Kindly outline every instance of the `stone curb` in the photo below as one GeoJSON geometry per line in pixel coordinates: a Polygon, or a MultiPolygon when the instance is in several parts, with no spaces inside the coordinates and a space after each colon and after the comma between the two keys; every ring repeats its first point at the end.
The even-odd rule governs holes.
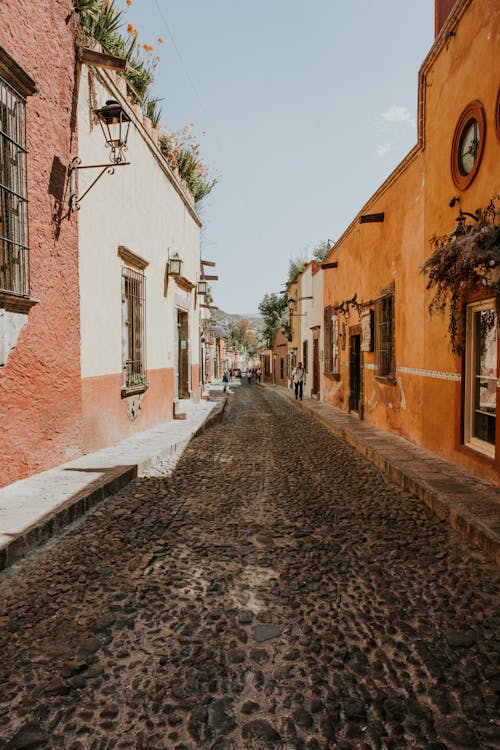
{"type": "MultiPolygon", "coordinates": [[[[364,457],[386,474],[388,478],[420,499],[441,521],[445,521],[465,539],[478,548],[497,565],[500,566],[500,535],[461,505],[459,500],[452,494],[437,490],[431,484],[404,465],[409,462],[390,460],[344,427],[317,413],[304,402],[297,402],[286,393],[281,393],[277,388],[275,392],[320,422],[338,437],[350,445],[364,457]]],[[[460,491],[464,500],[472,499],[472,493],[465,488],[460,491]]]]}
{"type": "Polygon", "coordinates": [[[220,401],[197,428],[183,440],[169,445],[168,449],[134,465],[120,466],[115,467],[104,476],[96,479],[79,492],[73,495],[56,508],[39,519],[22,533],[13,537],[9,543],[0,549],[0,572],[21,559],[29,552],[46,542],[105,499],[118,492],[144,471],[163,459],[184,449],[195,436],[222,419],[227,399],[227,397],[220,401]]]}
{"type": "Polygon", "coordinates": [[[41,545],[68,525],[75,521],[96,505],[111,495],[115,494],[130,482],[137,477],[137,466],[125,466],[123,467],[116,467],[105,476],[93,481],[83,490],[70,497],[66,501],[43,517],[21,534],[13,537],[12,541],[0,550],[0,572],[25,556],[28,552],[41,545]]]}

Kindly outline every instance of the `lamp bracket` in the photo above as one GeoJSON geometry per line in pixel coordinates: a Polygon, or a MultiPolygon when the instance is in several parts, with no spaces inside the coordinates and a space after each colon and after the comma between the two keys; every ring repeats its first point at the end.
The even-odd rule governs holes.
{"type": "Polygon", "coordinates": [[[131,162],[121,162],[110,164],[86,165],[82,165],[80,157],[75,157],[71,162],[69,166],[70,188],[70,194],[69,207],[71,213],[80,209],[80,204],[83,199],[106,172],[111,175],[113,175],[117,166],[127,166],[131,162]],[[76,171],[81,169],[101,169],[99,174],[81,196],[78,196],[77,191],[75,175],[76,171]]]}
{"type": "MultiPolygon", "coordinates": [[[[475,221],[478,222],[481,217],[481,209],[476,209],[475,213],[471,213],[466,211],[460,211],[460,215],[467,216],[471,218],[475,221]]],[[[460,220],[460,216],[459,218],[456,220],[460,220]]]]}

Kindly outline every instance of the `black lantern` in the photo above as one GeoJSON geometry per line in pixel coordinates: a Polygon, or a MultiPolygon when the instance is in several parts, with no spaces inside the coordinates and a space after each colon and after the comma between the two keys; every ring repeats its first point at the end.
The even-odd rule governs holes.
{"type": "Polygon", "coordinates": [[[202,279],[198,281],[197,286],[197,293],[200,295],[206,295],[208,291],[208,283],[206,280],[202,279]]]}
{"type": "Polygon", "coordinates": [[[168,264],[168,274],[174,276],[181,276],[183,262],[178,253],[176,253],[169,257],[168,264]]]}
{"type": "MultiPolygon", "coordinates": [[[[450,235],[450,239],[455,239],[460,237],[466,234],[471,225],[466,225],[466,215],[472,219],[477,223],[481,217],[481,210],[477,209],[474,214],[469,212],[460,210],[459,214],[456,219],[457,225],[450,235]]],[[[452,202],[450,202],[450,206],[456,200],[452,198],[452,202]]]]}
{"type": "Polygon", "coordinates": [[[287,302],[288,307],[290,314],[293,314],[296,304],[296,300],[293,298],[289,298],[287,302]]]}
{"type": "Polygon", "coordinates": [[[120,104],[114,100],[108,100],[104,106],[94,111],[99,120],[107,145],[111,150],[111,163],[118,164],[125,161],[124,151],[127,149],[127,142],[130,124],[130,117],[120,104]]]}

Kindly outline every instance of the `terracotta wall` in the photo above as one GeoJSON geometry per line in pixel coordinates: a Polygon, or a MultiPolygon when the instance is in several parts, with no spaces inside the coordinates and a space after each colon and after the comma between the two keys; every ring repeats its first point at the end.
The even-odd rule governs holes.
{"type": "MultiPolygon", "coordinates": [[[[410,373],[421,366],[423,347],[423,330],[415,321],[422,319],[424,302],[424,278],[418,273],[423,257],[423,159],[418,153],[408,158],[403,171],[363,209],[363,215],[384,214],[384,221],[361,223],[358,218],[337,244],[334,253],[329,256],[328,261],[338,261],[338,268],[324,270],[324,305],[338,306],[356,296],[356,301],[366,305],[365,309],[375,308],[373,302],[389,284],[394,283],[395,293],[395,332],[396,366],[405,368],[409,372],[398,372],[395,385],[377,380],[375,368],[375,352],[362,352],[362,371],[363,385],[361,411],[364,419],[377,426],[397,433],[416,442],[421,440],[422,388],[421,379],[410,373]]],[[[354,306],[350,306],[348,318],[339,317],[340,328],[345,324],[345,339],[340,338],[340,379],[324,377],[325,400],[340,408],[348,409],[349,385],[349,338],[351,333],[355,333],[361,322],[360,314],[354,306]]]]}
{"type": "MultiPolygon", "coordinates": [[[[361,416],[368,422],[409,439],[462,467],[496,482],[500,479],[498,451],[496,461],[464,447],[462,434],[464,371],[462,357],[453,354],[448,333],[448,316],[429,313],[430,293],[426,288],[427,277],[422,275],[421,266],[431,251],[430,241],[433,236],[450,234],[455,226],[459,208],[471,212],[486,207],[491,198],[500,194],[500,123],[496,123],[499,81],[495,62],[498,58],[500,37],[500,12],[494,0],[462,1],[457,8],[462,14],[453,23],[454,35],[444,41],[444,34],[438,38],[421,69],[419,98],[423,103],[424,118],[419,143],[361,211],[360,215],[384,213],[384,222],[362,223],[357,219],[341,237],[327,261],[338,261],[338,268],[324,270],[324,304],[336,306],[354,297],[368,306],[390,282],[395,284],[395,383],[384,383],[377,377],[374,352],[362,352],[361,416]],[[483,104],[486,120],[482,161],[473,182],[465,189],[459,189],[452,179],[451,163],[452,143],[457,123],[466,106],[475,99],[483,104]],[[460,197],[460,203],[452,208],[449,204],[452,197],[460,197]]],[[[355,306],[350,306],[346,324],[346,348],[340,351],[340,377],[324,377],[325,400],[345,410],[349,409],[349,336],[360,324],[360,316],[355,306]]]]}
{"type": "Polygon", "coordinates": [[[91,452],[112,444],[143,431],[150,429],[159,423],[173,419],[174,381],[174,368],[147,370],[149,389],[144,393],[128,399],[121,399],[121,374],[82,379],[82,397],[84,418],[83,435],[83,452],[91,452]]]}
{"type": "Polygon", "coordinates": [[[47,0],[43,9],[35,9],[33,2],[26,0],[3,0],[0,4],[0,44],[35,81],[40,92],[27,98],[27,156],[31,282],[31,296],[38,300],[5,366],[0,368],[0,415],[2,446],[0,486],[71,459],[80,452],[80,413],[79,313],[76,217],[67,218],[67,196],[66,171],[70,160],[77,152],[74,112],[74,26],[71,0],[47,0]]]}
{"type": "MultiPolygon", "coordinates": [[[[428,240],[434,235],[447,235],[454,229],[459,209],[470,212],[486,207],[492,197],[500,195],[500,144],[495,125],[499,82],[497,61],[500,53],[500,8],[493,0],[476,0],[471,2],[453,27],[455,34],[439,49],[425,75],[429,84],[426,88],[425,152],[425,175],[426,193],[425,222],[426,256],[430,251],[428,240]],[[453,180],[451,168],[452,143],[455,130],[462,112],[473,101],[480,101],[485,111],[486,129],[481,163],[472,183],[465,189],[457,188],[453,180]],[[450,199],[455,196],[461,199],[453,208],[449,206],[450,199]]],[[[460,381],[444,383],[427,378],[424,385],[424,400],[427,407],[427,417],[424,427],[423,442],[429,448],[494,481],[499,479],[500,458],[498,447],[496,462],[462,446],[462,387],[460,381]]],[[[452,353],[447,332],[448,317],[433,316],[425,318],[425,350],[424,369],[455,372],[463,380],[463,359],[452,353]]],[[[427,294],[426,306],[431,299],[427,294]]]]}
{"type": "Polygon", "coordinates": [[[194,403],[198,403],[200,399],[201,395],[201,385],[200,381],[201,377],[200,365],[198,363],[191,366],[191,397],[194,403]]]}

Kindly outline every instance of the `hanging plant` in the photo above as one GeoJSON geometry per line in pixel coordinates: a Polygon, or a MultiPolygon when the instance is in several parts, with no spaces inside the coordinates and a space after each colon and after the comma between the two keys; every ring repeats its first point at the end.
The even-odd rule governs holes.
{"type": "Polygon", "coordinates": [[[463,349],[462,311],[465,300],[472,290],[485,286],[495,293],[500,293],[500,227],[499,222],[500,212],[496,210],[493,198],[486,209],[480,213],[477,223],[473,225],[467,225],[462,221],[462,234],[455,236],[433,236],[430,241],[433,252],[422,266],[421,271],[428,275],[427,289],[432,289],[434,293],[429,309],[430,313],[443,311],[449,305],[449,323],[448,327],[453,353],[461,354],[463,349]]]}

